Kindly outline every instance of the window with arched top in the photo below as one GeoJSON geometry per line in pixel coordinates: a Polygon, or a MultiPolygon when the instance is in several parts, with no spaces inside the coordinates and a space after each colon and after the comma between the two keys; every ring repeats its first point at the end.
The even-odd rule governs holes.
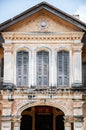
{"type": "Polygon", "coordinates": [[[17,68],[16,69],[17,77],[16,82],[17,80],[17,86],[27,86],[28,84],[28,77],[29,63],[29,53],[25,51],[21,51],[17,52],[17,68]]]}
{"type": "Polygon", "coordinates": [[[42,88],[46,88],[47,85],[48,87],[49,83],[49,53],[45,51],[39,51],[41,52],[37,52],[37,86],[42,88]]]}
{"type": "Polygon", "coordinates": [[[60,86],[68,86],[69,84],[69,52],[67,51],[61,51],[57,53],[57,85],[60,86]]]}

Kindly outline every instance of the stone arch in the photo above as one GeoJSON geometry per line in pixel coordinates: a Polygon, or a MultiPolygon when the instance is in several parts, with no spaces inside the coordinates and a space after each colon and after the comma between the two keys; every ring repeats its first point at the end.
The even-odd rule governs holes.
{"type": "Polygon", "coordinates": [[[46,51],[50,53],[51,51],[52,50],[48,47],[44,46],[39,46],[41,47],[37,47],[35,50],[35,52],[44,51],[46,51]]]}
{"type": "Polygon", "coordinates": [[[32,51],[31,50],[29,47],[25,46],[19,46],[19,47],[15,49],[15,53],[19,52],[20,51],[27,51],[28,53],[32,51]]]}
{"type": "Polygon", "coordinates": [[[65,115],[67,115],[67,110],[64,106],[57,104],[49,102],[46,102],[45,100],[42,102],[36,102],[32,103],[34,102],[30,103],[32,104],[28,103],[19,108],[16,114],[18,115],[16,116],[21,116],[21,113],[26,109],[30,107],[39,106],[48,106],[57,108],[61,110],[64,114],[65,115]]]}
{"type": "Polygon", "coordinates": [[[69,46],[64,45],[66,44],[62,45],[64,44],[61,45],[56,48],[55,49],[56,52],[62,51],[66,51],[70,52],[71,51],[71,47],[69,46]]]}

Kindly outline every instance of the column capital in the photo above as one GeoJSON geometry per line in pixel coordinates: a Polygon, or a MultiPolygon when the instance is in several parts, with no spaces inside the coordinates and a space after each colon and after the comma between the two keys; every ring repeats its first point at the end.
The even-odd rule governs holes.
{"type": "Polygon", "coordinates": [[[10,115],[6,116],[8,115],[4,116],[2,114],[1,119],[2,122],[7,121],[11,121],[12,120],[12,116],[10,115]]]}
{"type": "Polygon", "coordinates": [[[65,130],[71,130],[72,117],[70,116],[64,116],[64,122],[65,130]]]}
{"type": "Polygon", "coordinates": [[[83,122],[84,117],[82,115],[80,116],[74,116],[74,122],[83,122]]]}
{"type": "Polygon", "coordinates": [[[74,118],[73,116],[64,116],[64,120],[65,124],[67,122],[73,122],[74,118]]]}
{"type": "Polygon", "coordinates": [[[12,120],[13,124],[13,130],[19,130],[20,128],[21,116],[13,116],[12,120]]]}
{"type": "Polygon", "coordinates": [[[3,44],[4,52],[7,53],[12,52],[13,48],[13,47],[12,43],[7,44],[9,43],[6,44],[6,43],[3,44]]]}
{"type": "Polygon", "coordinates": [[[21,122],[21,116],[13,116],[12,118],[13,122],[17,123],[20,122],[21,122]]]}
{"type": "Polygon", "coordinates": [[[82,52],[82,50],[83,44],[81,43],[78,45],[73,45],[72,48],[73,52],[82,52]]]}

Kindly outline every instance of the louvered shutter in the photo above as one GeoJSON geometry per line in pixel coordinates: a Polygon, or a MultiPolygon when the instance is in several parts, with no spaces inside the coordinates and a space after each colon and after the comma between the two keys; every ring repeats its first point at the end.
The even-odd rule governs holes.
{"type": "Polygon", "coordinates": [[[68,86],[69,84],[69,52],[64,51],[60,51],[59,53],[58,51],[57,62],[57,68],[58,66],[57,71],[57,80],[58,86],[68,86]]]}
{"type": "Polygon", "coordinates": [[[28,84],[28,61],[29,57],[28,56],[28,52],[25,51],[21,51],[17,53],[17,86],[27,86],[28,84]]]}
{"type": "Polygon", "coordinates": [[[43,55],[43,85],[46,86],[48,85],[49,77],[49,56],[48,52],[44,52],[43,55]]]}
{"type": "Polygon", "coordinates": [[[2,58],[1,61],[1,77],[3,77],[4,69],[4,58],[2,58]]]}
{"type": "Polygon", "coordinates": [[[46,85],[47,87],[49,80],[48,82],[49,76],[49,56],[48,52],[42,51],[41,51],[37,53],[37,86],[40,87],[41,85],[41,88],[45,87],[46,89],[46,85]]]}
{"type": "Polygon", "coordinates": [[[58,70],[57,74],[58,78],[57,81],[58,85],[62,85],[62,53],[60,51],[58,54],[58,59],[57,57],[58,62],[57,60],[58,65],[57,68],[58,66],[58,70]]]}
{"type": "Polygon", "coordinates": [[[86,83],[86,63],[85,61],[82,65],[82,81],[85,85],[86,83]]]}

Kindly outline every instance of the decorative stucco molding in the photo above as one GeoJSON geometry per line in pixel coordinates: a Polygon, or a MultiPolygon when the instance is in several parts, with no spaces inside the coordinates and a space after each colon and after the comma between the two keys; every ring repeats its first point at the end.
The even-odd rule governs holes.
{"type": "Polygon", "coordinates": [[[5,41],[10,40],[13,42],[14,41],[35,41],[33,40],[38,41],[66,41],[71,42],[80,43],[80,42],[82,38],[84,33],[82,32],[64,32],[60,33],[56,32],[49,32],[41,33],[43,32],[31,33],[26,33],[22,32],[24,33],[16,32],[3,32],[2,34],[5,40],[5,41]]]}

